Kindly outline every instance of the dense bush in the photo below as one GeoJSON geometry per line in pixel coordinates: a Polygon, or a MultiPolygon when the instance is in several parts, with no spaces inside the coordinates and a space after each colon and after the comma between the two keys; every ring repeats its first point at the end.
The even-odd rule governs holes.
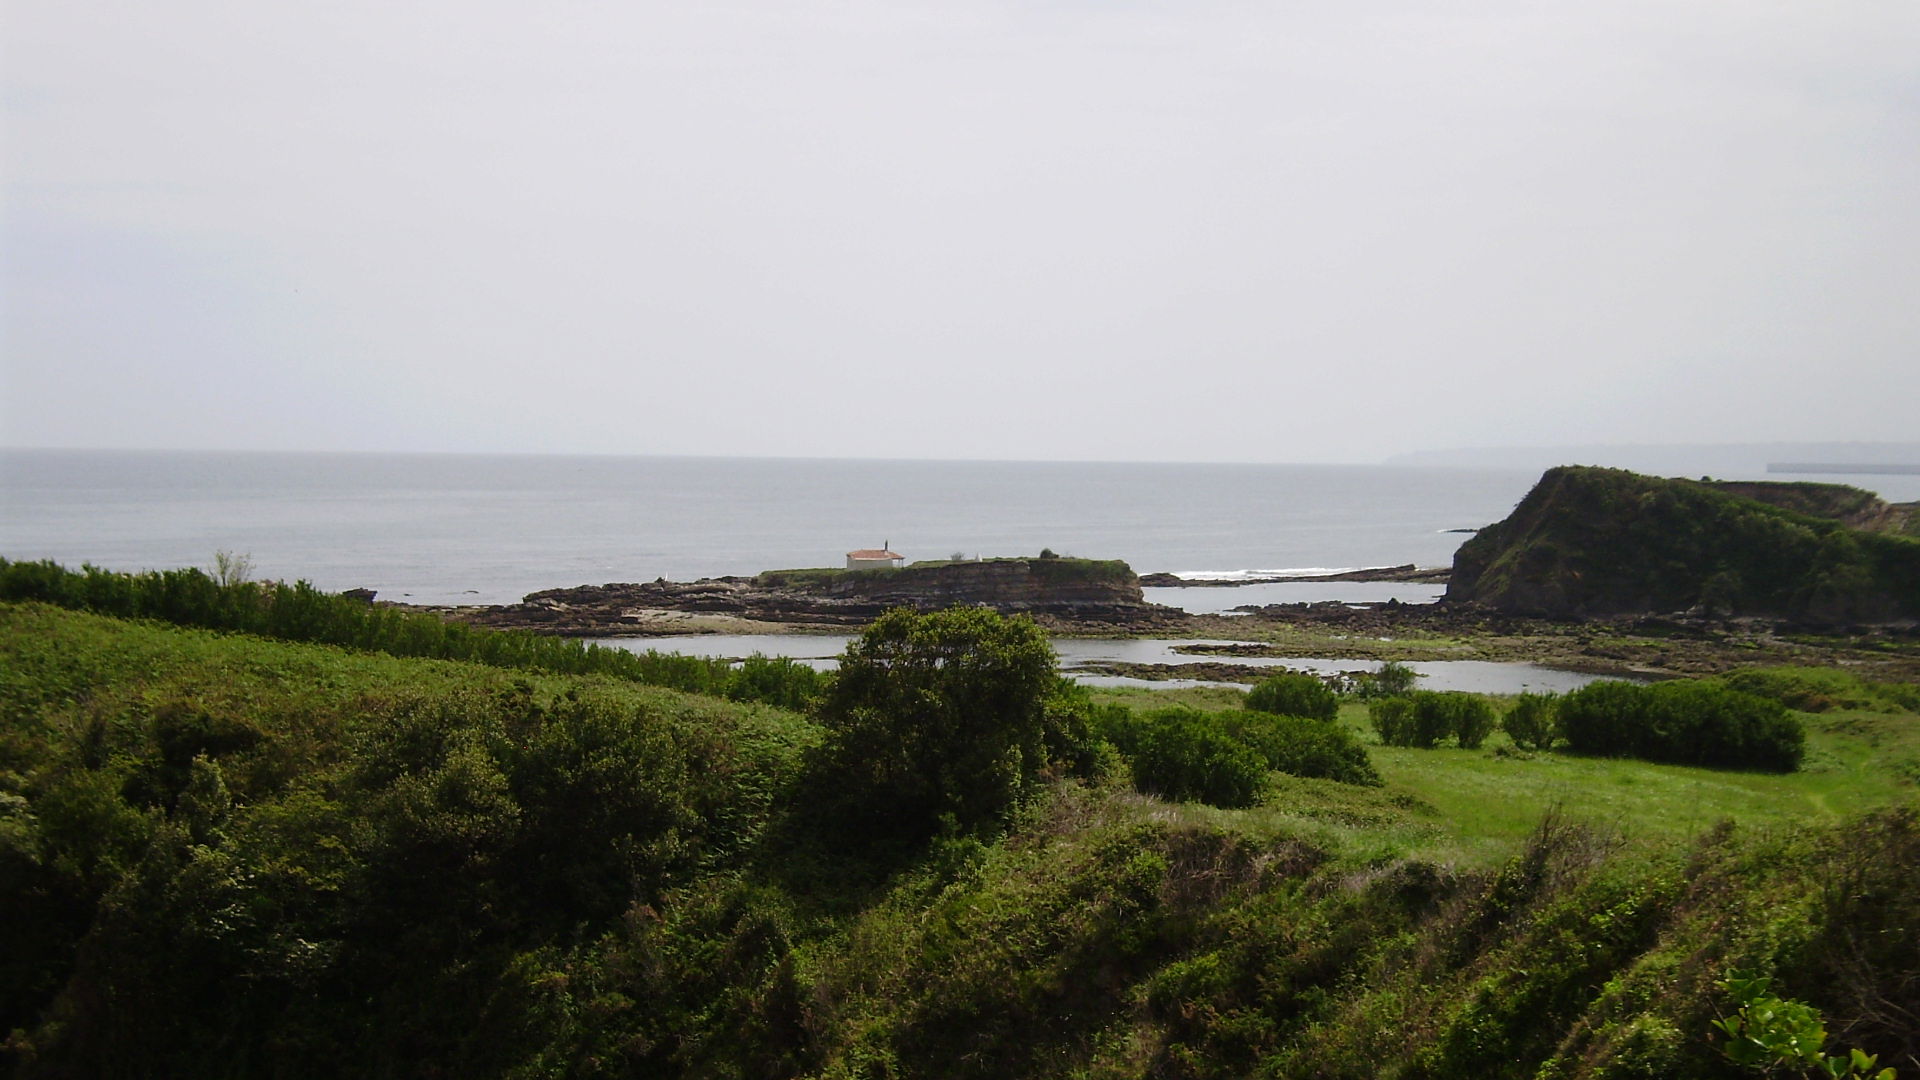
{"type": "Polygon", "coordinates": [[[1701,680],[1679,680],[1646,686],[1615,681],[1596,682],[1562,697],[1558,710],[1561,729],[1569,748],[1580,753],[1629,757],[1679,764],[1789,771],[1798,768],[1804,749],[1804,729],[1778,702],[1728,688],[1720,683],[1701,680]]]}
{"type": "Polygon", "coordinates": [[[757,653],[748,657],[729,675],[723,694],[731,700],[763,702],[798,711],[805,711],[815,703],[829,681],[829,676],[800,661],[786,657],[768,657],[757,653]]]}
{"type": "Polygon", "coordinates": [[[1332,720],[1338,711],[1338,696],[1318,677],[1307,673],[1287,672],[1269,677],[1254,687],[1244,700],[1247,709],[1275,715],[1332,720]]]}
{"type": "Polygon", "coordinates": [[[1033,787],[1067,733],[1051,730],[1064,720],[1061,710],[1048,708],[1058,682],[1053,649],[1044,634],[1029,618],[1007,618],[984,608],[957,607],[925,615],[898,608],[880,617],[846,648],[818,712],[829,737],[815,755],[812,770],[819,791],[878,838],[911,839],[931,834],[945,816],[966,830],[997,823],[1033,787]]]}
{"type": "Polygon", "coordinates": [[[1334,721],[1294,716],[1275,715],[1248,710],[1240,713],[1219,714],[1226,731],[1260,754],[1270,769],[1301,777],[1322,778],[1355,784],[1376,785],[1382,783],[1365,749],[1346,726],[1334,721]]]}
{"type": "Polygon", "coordinates": [[[704,874],[737,871],[775,814],[783,812],[813,726],[791,713],[605,680],[523,677],[478,665],[423,664],[234,635],[215,636],[5,604],[0,615],[0,1032],[0,1070],[37,1076],[510,1075],[561,1031],[527,983],[580,945],[622,933],[624,916],[651,911],[704,874]]]}
{"type": "Polygon", "coordinates": [[[1369,704],[1370,720],[1385,745],[1429,749],[1451,736],[1462,749],[1477,749],[1496,725],[1496,716],[1487,701],[1478,695],[1459,692],[1420,691],[1404,696],[1376,699],[1369,704]]]}
{"type": "Polygon", "coordinates": [[[1549,750],[1557,738],[1557,718],[1558,694],[1520,693],[1509,707],[1501,722],[1502,728],[1517,747],[1530,750],[1549,750]]]}
{"type": "Polygon", "coordinates": [[[1436,745],[1440,732],[1416,733],[1414,729],[1414,709],[1411,697],[1403,696],[1377,698],[1369,702],[1368,709],[1370,722],[1383,745],[1425,748],[1436,745]]]}
{"type": "Polygon", "coordinates": [[[1121,705],[1097,710],[1098,732],[1130,763],[1137,789],[1171,799],[1200,801],[1227,807],[1252,805],[1266,789],[1266,770],[1361,785],[1377,785],[1381,782],[1365,750],[1348,729],[1334,721],[1271,714],[1249,710],[1207,712],[1184,706],[1135,713],[1121,705]]]}
{"type": "Polygon", "coordinates": [[[1422,692],[1415,695],[1416,710],[1431,709],[1438,714],[1447,731],[1452,734],[1462,749],[1478,749],[1496,726],[1498,718],[1490,703],[1480,695],[1458,692],[1422,692]]]}
{"type": "Polygon", "coordinates": [[[1643,726],[1647,706],[1644,686],[1617,680],[1600,680],[1563,696],[1556,711],[1560,732],[1570,748],[1577,752],[1617,756],[1634,756],[1638,729],[1643,726]]]}
{"type": "Polygon", "coordinates": [[[1228,731],[1217,715],[1182,706],[1165,709],[1106,714],[1102,735],[1118,749],[1132,768],[1134,788],[1167,800],[1203,802],[1213,806],[1253,806],[1267,791],[1267,763],[1260,753],[1228,731]]]}

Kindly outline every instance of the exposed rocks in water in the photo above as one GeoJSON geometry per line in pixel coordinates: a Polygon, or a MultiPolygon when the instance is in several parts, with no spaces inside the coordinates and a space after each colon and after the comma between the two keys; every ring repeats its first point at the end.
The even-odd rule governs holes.
{"type": "Polygon", "coordinates": [[[1185,618],[1183,611],[1145,602],[1137,577],[1121,561],[1007,559],[859,571],[827,570],[770,571],[753,577],[721,577],[684,583],[661,580],[548,590],[530,594],[519,604],[462,610],[458,616],[477,625],[579,635],[622,635],[648,632],[659,625],[651,616],[660,612],[708,613],[770,623],[840,626],[860,626],[896,607],[928,611],[963,604],[983,605],[1004,614],[1027,614],[1053,629],[1138,633],[1178,626],[1185,618]]]}
{"type": "MultiPolygon", "coordinates": [[[[1584,619],[1556,619],[1506,613],[1483,607],[1445,602],[1352,605],[1336,601],[1242,606],[1235,609],[1261,619],[1362,635],[1399,634],[1418,632],[1446,635],[1545,635],[1571,633],[1584,626],[1672,637],[1706,637],[1740,625],[1749,629],[1786,630],[1792,627],[1763,619],[1729,620],[1680,615],[1672,616],[1637,615],[1584,619]]],[[[1183,651],[1233,653],[1239,646],[1196,645],[1183,647],[1183,651]]]]}
{"type": "Polygon", "coordinates": [[[1289,575],[1236,579],[1186,579],[1164,571],[1140,577],[1140,585],[1147,587],[1234,587],[1248,585],[1295,583],[1370,582],[1444,584],[1449,580],[1449,568],[1422,568],[1409,563],[1397,566],[1370,568],[1315,575],[1289,575]]]}
{"type": "Polygon", "coordinates": [[[1521,633],[1536,630],[1547,621],[1508,616],[1498,612],[1442,603],[1399,603],[1392,600],[1378,604],[1353,605],[1338,601],[1328,601],[1239,606],[1233,610],[1263,619],[1363,634],[1375,634],[1416,629],[1434,632],[1466,631],[1505,633],[1521,633]]]}

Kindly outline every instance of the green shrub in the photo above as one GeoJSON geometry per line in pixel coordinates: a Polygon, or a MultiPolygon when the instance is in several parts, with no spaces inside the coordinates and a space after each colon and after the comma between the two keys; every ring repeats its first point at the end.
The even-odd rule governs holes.
{"type": "Polygon", "coordinates": [[[1826,1055],[1827,1033],[1819,1011],[1802,1002],[1781,998],[1770,991],[1768,978],[1743,972],[1730,972],[1720,984],[1737,1006],[1733,1015],[1715,1020],[1713,1024],[1728,1036],[1721,1052],[1731,1061],[1769,1076],[1783,1070],[1810,1071],[1836,1079],[1847,1077],[1868,1077],[1872,1080],[1896,1080],[1893,1068],[1876,1069],[1877,1057],[1856,1049],[1840,1055],[1826,1055]]]}
{"type": "Polygon", "coordinates": [[[806,711],[824,691],[828,676],[800,661],[786,657],[769,657],[757,653],[747,658],[733,673],[727,681],[725,696],[735,701],[753,701],[775,705],[797,711],[806,711]]]}
{"type": "Polygon", "coordinates": [[[1103,776],[1110,764],[1111,748],[1095,734],[1098,718],[1105,707],[1094,705],[1089,690],[1067,677],[1058,675],[1043,702],[1043,724],[1047,759],[1050,766],[1075,776],[1093,778],[1103,776]]]}
{"type": "Polygon", "coordinates": [[[1483,696],[1461,692],[1419,692],[1414,695],[1416,715],[1431,712],[1432,720],[1416,720],[1417,727],[1436,729],[1453,736],[1462,749],[1478,749],[1497,725],[1497,717],[1490,703],[1483,696]]]}
{"type": "Polygon", "coordinates": [[[1245,698],[1245,707],[1251,710],[1276,715],[1332,720],[1338,711],[1338,696],[1318,677],[1307,673],[1287,672],[1269,677],[1254,687],[1245,698]]]}
{"type": "Polygon", "coordinates": [[[862,820],[873,837],[912,840],[932,834],[948,815],[964,830],[996,823],[1024,797],[1049,763],[1050,724],[1062,716],[1047,709],[1058,680],[1053,650],[1043,632],[1027,617],[1007,618],[984,608],[957,607],[925,615],[897,608],[874,622],[846,650],[818,711],[829,738],[816,752],[810,770],[817,789],[850,819],[862,820]]]}
{"type": "Polygon", "coordinates": [[[1638,745],[1637,731],[1644,724],[1645,686],[1616,680],[1600,680],[1563,696],[1557,710],[1561,734],[1570,749],[1580,753],[1602,756],[1635,756],[1638,745]]]}
{"type": "Polygon", "coordinates": [[[1328,779],[1347,783],[1376,786],[1382,783],[1364,748],[1348,728],[1335,721],[1248,711],[1220,714],[1227,732],[1261,755],[1268,768],[1296,776],[1328,779]]]}
{"type": "Polygon", "coordinates": [[[1596,682],[1562,697],[1559,708],[1560,727],[1569,748],[1579,753],[1631,757],[1678,764],[1791,771],[1798,767],[1804,751],[1804,729],[1778,702],[1738,691],[1712,681],[1677,680],[1648,686],[1612,681],[1596,682]]]}
{"type": "Polygon", "coordinates": [[[1477,749],[1496,726],[1496,718],[1491,706],[1482,696],[1461,692],[1418,691],[1408,695],[1377,699],[1369,704],[1370,719],[1385,745],[1430,749],[1450,737],[1465,749],[1477,749]]]}
{"type": "Polygon", "coordinates": [[[1368,709],[1370,722],[1384,745],[1406,747],[1417,746],[1423,748],[1432,747],[1433,741],[1422,743],[1416,741],[1414,729],[1414,710],[1412,701],[1407,695],[1374,699],[1369,704],[1368,709]]]}
{"type": "Polygon", "coordinates": [[[1268,787],[1267,764],[1259,752],[1230,733],[1217,715],[1182,706],[1137,713],[1107,713],[1102,734],[1129,760],[1136,789],[1174,801],[1196,801],[1227,808],[1251,806],[1259,802],[1268,787]]]}
{"type": "Polygon", "coordinates": [[[1551,748],[1557,737],[1557,715],[1558,695],[1551,693],[1541,694],[1523,693],[1518,695],[1502,719],[1502,727],[1514,744],[1522,749],[1546,750],[1551,748]]]}

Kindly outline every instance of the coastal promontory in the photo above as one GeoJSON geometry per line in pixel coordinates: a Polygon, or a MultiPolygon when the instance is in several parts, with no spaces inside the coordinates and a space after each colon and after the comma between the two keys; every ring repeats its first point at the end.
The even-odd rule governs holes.
{"type": "Polygon", "coordinates": [[[1479,531],[1456,554],[1446,601],[1510,614],[1565,618],[1660,613],[1769,617],[1816,626],[1899,622],[1920,618],[1920,540],[1912,535],[1920,513],[1915,504],[1888,504],[1868,493],[1845,485],[1661,479],[1616,469],[1570,466],[1549,469],[1508,518],[1479,531]]]}

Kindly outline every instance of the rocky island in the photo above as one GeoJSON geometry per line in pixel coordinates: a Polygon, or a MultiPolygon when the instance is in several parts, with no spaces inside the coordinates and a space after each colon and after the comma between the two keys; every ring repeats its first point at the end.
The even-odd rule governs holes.
{"type": "Polygon", "coordinates": [[[1186,617],[1182,611],[1145,601],[1138,577],[1124,561],[1053,557],[930,562],[868,569],[816,568],[768,571],[749,577],[718,577],[689,582],[616,583],[547,590],[530,594],[518,604],[460,610],[459,617],[477,625],[579,635],[631,635],[686,632],[684,621],[666,617],[671,614],[716,616],[755,623],[814,628],[864,625],[894,607],[930,611],[961,604],[985,606],[1003,614],[1026,614],[1049,628],[1136,634],[1177,627],[1186,617]]]}

